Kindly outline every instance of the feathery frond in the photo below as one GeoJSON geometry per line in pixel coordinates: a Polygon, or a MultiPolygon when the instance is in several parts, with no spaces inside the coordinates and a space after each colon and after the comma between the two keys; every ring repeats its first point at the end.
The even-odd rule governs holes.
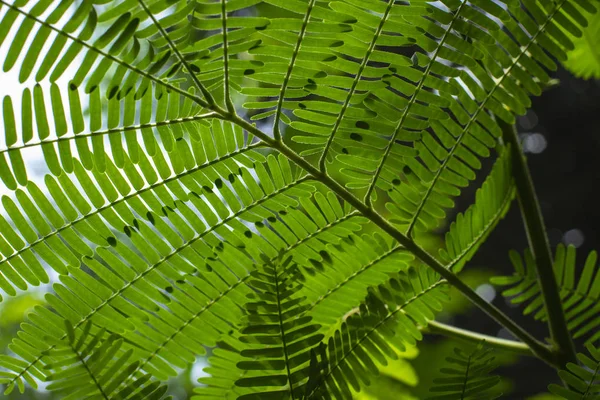
{"type": "Polygon", "coordinates": [[[464,266],[471,258],[493,229],[509,210],[515,191],[512,175],[510,147],[506,147],[502,151],[491,172],[486,179],[481,188],[477,190],[475,201],[464,214],[459,214],[451,225],[449,230],[446,234],[446,249],[440,251],[441,258],[448,267],[456,272],[460,272],[464,266]]]}
{"type": "Polygon", "coordinates": [[[592,359],[585,354],[580,353],[576,356],[582,365],[578,365],[571,363],[567,363],[567,370],[563,370],[559,371],[559,377],[569,384],[569,389],[556,384],[552,384],[548,387],[551,392],[567,400],[588,400],[600,398],[600,351],[589,343],[586,347],[592,359]]]}
{"type": "MultiPolygon", "coordinates": [[[[498,140],[501,130],[495,119],[511,122],[531,105],[529,95],[539,95],[557,61],[564,61],[598,7],[589,0],[444,0],[435,2],[383,0],[103,0],[76,2],[69,0],[0,0],[0,48],[4,72],[16,73],[23,89],[2,99],[0,179],[9,193],[0,200],[0,290],[9,297],[59,276],[46,296],[47,306],[36,306],[9,347],[12,355],[0,357],[1,375],[8,391],[54,378],[51,388],[68,389],[83,375],[86,383],[66,397],[158,398],[164,389],[157,382],[167,380],[212,348],[209,386],[198,390],[198,396],[232,398],[350,398],[393,353],[390,348],[414,343],[447,296],[441,288],[460,271],[508,209],[513,196],[509,150],[498,140]],[[451,225],[441,257],[447,269],[423,250],[414,231],[437,229],[456,198],[473,181],[494,148],[500,156],[472,206],[451,225]],[[48,172],[43,185],[35,184],[25,152],[39,148],[48,172]],[[423,269],[416,257],[429,260],[433,270],[423,269]]],[[[558,266],[564,291],[565,307],[577,336],[596,329],[597,279],[591,284],[595,266],[586,267],[576,291],[569,260],[558,266]]],[[[539,316],[543,318],[538,298],[531,297],[539,316]]]]}
{"type": "MultiPolygon", "coordinates": [[[[600,320],[598,316],[600,312],[600,272],[598,268],[597,253],[593,250],[587,257],[579,279],[576,278],[576,249],[572,246],[565,247],[561,243],[556,250],[554,268],[569,329],[575,338],[585,337],[586,343],[596,343],[600,337],[600,320]]],[[[535,261],[529,249],[526,249],[523,259],[518,253],[511,251],[510,257],[515,270],[514,275],[495,277],[490,281],[496,285],[511,286],[507,289],[503,290],[502,294],[515,304],[527,304],[523,311],[524,315],[533,314],[537,320],[546,320],[546,313],[540,288],[536,280],[535,261]]]]}
{"type": "MultiPolygon", "coordinates": [[[[248,284],[254,290],[245,306],[246,314],[241,323],[237,340],[237,353],[230,353],[229,362],[235,363],[235,367],[221,372],[228,374],[228,378],[218,374],[218,379],[208,378],[201,381],[210,385],[208,391],[212,397],[227,398],[227,393],[233,388],[223,387],[224,393],[216,393],[214,385],[227,378],[235,383],[237,393],[243,393],[237,399],[247,399],[282,398],[298,399],[302,398],[309,373],[311,354],[311,349],[319,344],[324,335],[318,331],[322,326],[312,323],[312,319],[307,312],[309,308],[305,297],[300,294],[302,286],[298,281],[299,270],[290,257],[285,260],[265,264],[253,272],[248,284]]],[[[205,391],[199,390],[200,395],[205,391]]]]}
{"type": "Polygon", "coordinates": [[[430,400],[443,400],[447,399],[468,400],[492,400],[501,396],[501,394],[496,386],[500,381],[500,377],[488,375],[495,369],[494,357],[491,349],[485,348],[485,341],[469,352],[456,348],[454,350],[454,355],[446,358],[446,360],[449,366],[441,369],[441,372],[445,377],[434,379],[434,385],[429,391],[433,393],[439,393],[427,398],[430,400]]]}
{"type": "MultiPolygon", "coordinates": [[[[122,384],[132,375],[139,363],[138,361],[130,362],[132,351],[120,352],[124,340],[116,335],[106,335],[106,331],[102,329],[92,333],[92,324],[90,320],[82,329],[76,330],[67,319],[65,325],[68,340],[56,342],[54,347],[46,354],[52,361],[43,367],[49,372],[47,379],[50,383],[46,389],[59,393],[64,400],[97,399],[162,399],[167,387],[152,379],[150,374],[145,375],[127,384],[122,384]]],[[[23,379],[33,382],[25,377],[19,377],[17,383],[22,391],[23,379]]],[[[6,395],[11,391],[13,387],[9,387],[6,395]]],[[[3,367],[7,367],[7,363],[3,363],[3,367]]],[[[7,376],[2,379],[8,381],[7,376]]]]}
{"type": "Polygon", "coordinates": [[[328,393],[327,397],[352,399],[352,390],[359,391],[362,386],[370,384],[369,376],[379,373],[377,364],[386,366],[388,357],[395,357],[396,353],[390,346],[403,350],[409,345],[413,345],[423,337],[418,327],[425,327],[435,316],[435,312],[441,310],[443,302],[447,301],[447,294],[442,290],[445,282],[427,270],[410,268],[384,284],[371,288],[365,302],[345,319],[339,329],[329,337],[326,349],[322,348],[320,352],[321,374],[306,397],[310,398],[320,392],[328,393]]]}
{"type": "Polygon", "coordinates": [[[568,59],[563,64],[568,70],[578,77],[586,79],[600,79],[600,14],[595,14],[583,13],[572,15],[572,17],[581,23],[582,29],[582,36],[578,38],[573,38],[574,49],[568,52],[568,59]]]}

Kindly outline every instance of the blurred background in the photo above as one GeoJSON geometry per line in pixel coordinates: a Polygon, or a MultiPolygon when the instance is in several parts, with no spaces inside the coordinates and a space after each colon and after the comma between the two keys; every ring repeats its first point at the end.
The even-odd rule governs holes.
{"type": "MultiPolygon", "coordinates": [[[[600,181],[600,79],[578,79],[562,67],[553,76],[560,82],[533,100],[533,107],[526,115],[518,119],[518,129],[522,138],[548,230],[552,247],[562,243],[574,245],[578,249],[579,267],[589,252],[598,248],[600,213],[597,208],[597,187],[600,181]]],[[[511,304],[488,282],[491,276],[513,273],[507,252],[512,249],[521,252],[528,246],[518,207],[515,201],[510,211],[465,269],[464,278],[484,297],[499,307],[538,338],[544,338],[547,333],[546,325],[523,316],[520,309],[511,304]]],[[[427,397],[428,391],[444,360],[456,346],[466,348],[465,344],[434,335],[426,335],[418,350],[410,349],[382,371],[380,378],[368,389],[356,397],[361,400],[421,399],[427,397]]],[[[539,360],[496,351],[499,366],[497,373],[503,376],[503,391],[507,399],[552,399],[546,389],[548,383],[557,381],[556,373],[539,360]]],[[[46,286],[19,296],[4,299],[0,306],[0,353],[9,353],[8,346],[29,311],[36,305],[44,303],[43,294],[52,287],[46,286]]],[[[464,328],[494,336],[510,338],[510,334],[473,307],[456,292],[451,303],[438,318],[443,321],[464,328]]],[[[205,365],[205,360],[201,359],[170,383],[170,392],[177,400],[188,399],[205,365]]],[[[3,399],[56,399],[42,387],[37,390],[28,388],[24,395],[13,393],[3,399]]],[[[32,174],[32,180],[40,182],[46,172],[41,155],[33,149],[26,162],[37,168],[37,175],[32,174]]],[[[458,199],[456,212],[463,211],[474,199],[477,183],[458,199]]],[[[445,227],[430,237],[430,248],[434,249],[442,244],[445,227]]],[[[2,95],[12,92],[10,74],[3,74],[2,95]]],[[[482,172],[489,170],[492,160],[487,160],[487,167],[482,172]]],[[[453,221],[455,214],[450,213],[448,223],[453,221]]]]}

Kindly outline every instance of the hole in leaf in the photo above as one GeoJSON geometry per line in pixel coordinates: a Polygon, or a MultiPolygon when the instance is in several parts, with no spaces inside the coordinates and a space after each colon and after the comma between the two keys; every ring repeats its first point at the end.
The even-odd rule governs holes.
{"type": "Polygon", "coordinates": [[[244,70],[244,76],[252,75],[256,72],[255,71],[254,69],[248,69],[244,70]]]}
{"type": "Polygon", "coordinates": [[[350,137],[352,140],[359,141],[359,142],[363,140],[363,136],[357,133],[351,133],[350,137]]]}
{"type": "Polygon", "coordinates": [[[119,90],[118,86],[116,86],[112,88],[109,93],[108,96],[109,99],[112,99],[118,91],[119,90]]]}
{"type": "Polygon", "coordinates": [[[109,245],[113,247],[115,247],[117,245],[117,241],[116,238],[111,236],[106,239],[109,245]]]}
{"type": "Polygon", "coordinates": [[[223,182],[219,177],[216,181],[215,179],[215,184],[217,188],[217,189],[221,189],[223,186],[223,182]]]}
{"type": "Polygon", "coordinates": [[[151,211],[147,212],[146,216],[147,218],[150,222],[150,223],[154,225],[155,224],[155,220],[151,212],[149,212],[151,211]]]}
{"type": "Polygon", "coordinates": [[[313,259],[309,259],[310,263],[317,269],[320,271],[323,271],[324,269],[323,264],[319,261],[313,259]]]}
{"type": "Polygon", "coordinates": [[[356,127],[362,129],[368,130],[370,127],[370,126],[367,122],[363,121],[357,121],[355,124],[356,127]]]}
{"type": "Polygon", "coordinates": [[[331,265],[333,261],[331,256],[327,251],[323,250],[322,249],[319,253],[319,255],[323,258],[324,262],[331,265]]]}
{"type": "Polygon", "coordinates": [[[271,216],[267,218],[269,222],[274,223],[278,222],[277,221],[277,218],[273,217],[275,216],[271,216]]]}

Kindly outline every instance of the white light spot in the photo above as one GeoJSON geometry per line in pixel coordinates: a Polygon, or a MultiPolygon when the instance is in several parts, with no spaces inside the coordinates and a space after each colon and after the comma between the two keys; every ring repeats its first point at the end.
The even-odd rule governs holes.
{"type": "Polygon", "coordinates": [[[195,383],[201,378],[211,376],[203,370],[204,368],[208,366],[208,365],[205,358],[198,358],[196,362],[193,365],[190,373],[190,377],[192,382],[195,383]]]}
{"type": "Polygon", "coordinates": [[[538,154],[544,151],[547,146],[547,140],[542,134],[538,133],[530,133],[532,134],[527,134],[523,143],[523,147],[525,152],[533,153],[538,154]]]}
{"type": "Polygon", "coordinates": [[[568,231],[563,235],[563,242],[568,245],[572,245],[577,248],[581,246],[584,242],[585,238],[581,230],[577,229],[572,229],[568,231]]]}
{"type": "Polygon", "coordinates": [[[494,299],[496,296],[496,291],[494,287],[492,285],[488,284],[483,284],[476,288],[476,293],[486,301],[486,302],[491,303],[494,299]]]}

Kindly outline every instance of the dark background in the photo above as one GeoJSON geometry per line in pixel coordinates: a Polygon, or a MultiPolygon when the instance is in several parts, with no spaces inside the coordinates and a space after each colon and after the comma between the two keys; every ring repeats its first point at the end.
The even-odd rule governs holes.
{"type": "MultiPolygon", "coordinates": [[[[562,68],[554,74],[560,81],[559,85],[544,92],[540,97],[532,98],[533,105],[528,115],[519,119],[518,127],[523,139],[529,136],[528,142],[534,145],[535,153],[527,152],[529,145],[525,145],[529,165],[553,248],[560,243],[580,244],[580,238],[572,243],[573,232],[565,237],[566,232],[576,229],[583,235],[583,241],[577,249],[578,272],[590,251],[599,249],[600,211],[598,207],[598,188],[600,181],[600,81],[578,79],[562,68]],[[536,133],[544,136],[546,147],[539,153],[544,143],[536,133]]],[[[527,240],[516,200],[506,217],[497,227],[469,265],[478,267],[507,275],[513,273],[507,252],[512,249],[522,252],[527,246],[527,240]]],[[[545,391],[548,383],[557,380],[556,373],[542,362],[533,358],[521,357],[516,363],[498,370],[500,374],[511,378],[515,386],[509,398],[520,399],[545,391]]],[[[473,308],[469,314],[456,316],[453,323],[461,327],[496,336],[500,329],[491,319],[473,308]]],[[[510,316],[540,339],[548,336],[546,325],[521,314],[521,308],[510,307],[498,292],[493,303],[503,309],[510,316]]],[[[459,208],[466,207],[473,197],[473,193],[467,193],[459,208]]],[[[583,351],[582,343],[577,343],[577,351],[583,351]]],[[[505,331],[500,336],[508,337],[505,331]]]]}

